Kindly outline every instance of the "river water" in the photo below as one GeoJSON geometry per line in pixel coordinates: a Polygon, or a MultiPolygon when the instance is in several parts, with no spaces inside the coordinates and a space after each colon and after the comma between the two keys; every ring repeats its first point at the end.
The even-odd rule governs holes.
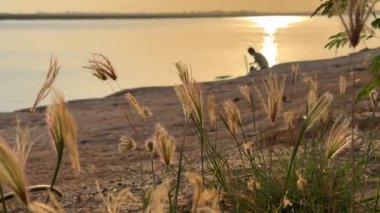
{"type": "MultiPolygon", "coordinates": [[[[342,30],[337,19],[329,19],[322,17],[311,18],[307,16],[260,16],[254,17],[171,19],[136,19],[114,20],[60,20],[0,21],[0,111],[11,111],[31,106],[37,93],[43,82],[48,68],[50,55],[54,55],[62,67],[55,86],[70,100],[104,96],[112,93],[108,85],[99,81],[83,68],[93,53],[101,53],[109,57],[118,73],[121,88],[130,88],[150,86],[171,85],[178,83],[174,62],[181,61],[191,65],[194,77],[200,81],[212,81],[218,76],[240,76],[246,73],[245,57],[249,59],[245,52],[250,45],[265,55],[271,65],[285,62],[311,60],[333,57],[337,55],[344,55],[350,52],[348,48],[337,51],[322,49],[328,37],[342,30]]],[[[374,47],[377,41],[370,41],[360,47],[374,47]]]]}

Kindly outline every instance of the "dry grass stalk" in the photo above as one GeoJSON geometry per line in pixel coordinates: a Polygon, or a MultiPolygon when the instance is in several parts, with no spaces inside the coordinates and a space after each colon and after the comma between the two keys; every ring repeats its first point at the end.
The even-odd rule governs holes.
{"type": "Polygon", "coordinates": [[[343,150],[350,144],[352,137],[350,125],[350,119],[348,118],[343,119],[343,116],[339,116],[336,120],[331,128],[327,139],[325,144],[326,148],[326,157],[329,159],[333,158],[343,150]]]}
{"type": "Polygon", "coordinates": [[[198,210],[212,210],[218,212],[219,212],[219,195],[217,191],[213,190],[204,190],[203,185],[203,179],[199,174],[190,172],[186,172],[185,175],[190,183],[192,184],[193,188],[193,203],[192,212],[195,213],[200,211],[198,210]]]}
{"type": "Polygon", "coordinates": [[[227,116],[227,124],[230,131],[234,136],[235,134],[236,136],[238,127],[241,125],[241,118],[239,110],[232,100],[226,100],[223,105],[223,107],[227,116]]]}
{"type": "Polygon", "coordinates": [[[51,206],[48,205],[40,202],[32,202],[29,207],[29,210],[34,213],[64,213],[57,210],[51,206]]]}
{"type": "Polygon", "coordinates": [[[156,127],[156,135],[155,142],[156,142],[155,146],[159,155],[166,166],[170,166],[174,155],[176,146],[174,138],[170,136],[167,132],[162,126],[158,125],[156,127]]]}
{"type": "Polygon", "coordinates": [[[15,129],[16,131],[16,136],[14,150],[23,168],[25,168],[26,163],[31,150],[36,140],[36,138],[32,138],[31,135],[33,128],[25,127],[21,127],[20,120],[18,116],[17,119],[17,124],[15,129]]]}
{"type": "Polygon", "coordinates": [[[48,106],[46,115],[47,123],[49,128],[56,154],[58,154],[60,149],[63,149],[65,143],[69,151],[69,156],[71,160],[72,166],[75,171],[80,172],[80,168],[79,153],[77,143],[77,131],[76,124],[71,114],[67,108],[64,102],[64,98],[62,94],[55,92],[52,104],[48,106]]]}
{"type": "MultiPolygon", "coordinates": [[[[307,97],[307,112],[309,113],[316,103],[319,97],[318,86],[318,82],[316,74],[315,73],[314,78],[310,76],[305,75],[303,76],[303,80],[309,87],[309,91],[307,97]]],[[[328,108],[319,116],[320,120],[318,121],[323,122],[327,120],[329,115],[329,111],[328,108]]]]}
{"type": "Polygon", "coordinates": [[[370,102],[371,106],[373,111],[376,111],[379,101],[379,99],[377,91],[374,89],[372,89],[369,94],[370,102]]]}
{"type": "Polygon", "coordinates": [[[197,209],[197,213],[217,213],[221,212],[208,207],[202,207],[197,209]]]}
{"type": "Polygon", "coordinates": [[[145,149],[150,153],[154,153],[155,149],[155,143],[153,139],[149,139],[145,141],[145,149]]]}
{"type": "Polygon", "coordinates": [[[50,63],[47,75],[46,74],[46,79],[36,98],[34,103],[31,109],[30,110],[31,112],[35,112],[36,109],[39,104],[50,92],[53,84],[60,69],[60,65],[59,67],[57,60],[55,58],[51,57],[50,59],[50,63]]]}
{"type": "Polygon", "coordinates": [[[318,96],[317,92],[313,90],[309,90],[307,97],[307,108],[309,113],[312,107],[313,109],[313,107],[317,101],[318,100],[318,96]]]}
{"type": "Polygon", "coordinates": [[[375,5],[378,1],[354,0],[333,0],[333,5],[336,13],[339,17],[344,27],[349,39],[351,46],[355,48],[358,44],[361,38],[361,34],[370,15],[375,5]],[[346,10],[347,15],[343,14],[346,10]],[[347,17],[348,20],[345,20],[344,17],[347,17]],[[345,7],[345,10],[341,9],[345,7]],[[368,8],[366,7],[368,3],[368,8]]]}
{"type": "Polygon", "coordinates": [[[201,123],[203,122],[202,113],[202,100],[200,87],[198,83],[193,79],[189,73],[189,69],[188,66],[179,62],[175,64],[178,71],[179,76],[183,84],[183,98],[188,100],[186,100],[186,102],[191,104],[192,112],[196,113],[195,114],[195,117],[198,122],[201,123]]]}
{"type": "Polygon", "coordinates": [[[297,171],[296,174],[297,175],[297,179],[298,179],[296,184],[298,189],[301,191],[304,191],[306,187],[307,183],[306,179],[304,177],[301,172],[302,171],[297,171]]]}
{"type": "Polygon", "coordinates": [[[50,206],[46,204],[38,202],[32,202],[29,206],[29,210],[34,213],[65,213],[65,211],[62,206],[52,193],[50,193],[50,201],[52,201],[53,205],[54,206],[50,206]]]}
{"type": "Polygon", "coordinates": [[[23,168],[21,164],[15,156],[17,156],[7,147],[6,142],[0,139],[0,182],[10,188],[17,196],[24,205],[27,206],[29,205],[29,201],[27,191],[25,177],[23,172],[23,168]]]}
{"type": "Polygon", "coordinates": [[[252,191],[257,191],[255,190],[261,189],[261,185],[258,181],[253,178],[250,178],[247,182],[247,188],[252,191]]]}
{"type": "Polygon", "coordinates": [[[177,97],[179,98],[182,108],[184,115],[185,120],[187,120],[189,118],[192,111],[191,103],[190,102],[189,98],[187,98],[187,94],[184,86],[182,85],[177,85],[174,87],[177,97]]]}
{"type": "Polygon", "coordinates": [[[309,91],[307,96],[308,112],[309,112],[311,108],[313,108],[314,105],[317,101],[319,96],[318,91],[318,84],[317,77],[315,74],[314,78],[308,75],[304,75],[303,78],[303,82],[307,84],[309,87],[309,91]]]}
{"type": "Polygon", "coordinates": [[[119,144],[118,146],[119,146],[118,150],[121,152],[126,152],[132,150],[134,150],[136,148],[136,144],[135,140],[134,140],[131,138],[123,135],[119,140],[119,144]]]}
{"type": "Polygon", "coordinates": [[[217,191],[213,190],[205,190],[202,192],[197,204],[197,209],[204,208],[210,208],[216,211],[219,210],[218,203],[219,199],[219,195],[217,191]]]}
{"type": "Polygon", "coordinates": [[[294,117],[294,112],[292,111],[288,111],[284,113],[284,119],[289,129],[293,127],[294,117]]]}
{"type": "Polygon", "coordinates": [[[115,81],[117,80],[117,77],[116,72],[113,66],[108,58],[101,54],[93,54],[91,59],[88,62],[89,66],[84,66],[84,68],[89,69],[92,73],[95,76],[99,79],[105,81],[109,78],[115,81]]]}
{"type": "Polygon", "coordinates": [[[207,103],[207,107],[208,117],[211,125],[215,130],[216,128],[216,119],[215,102],[215,98],[214,94],[210,93],[212,94],[209,94],[207,103]]]}
{"type": "Polygon", "coordinates": [[[152,115],[151,111],[148,109],[142,106],[138,101],[131,93],[127,93],[125,96],[127,100],[138,113],[142,118],[146,119],[151,117],[152,115]]]}
{"type": "Polygon", "coordinates": [[[198,202],[203,191],[203,178],[199,175],[195,173],[187,172],[185,175],[190,183],[192,184],[193,188],[193,203],[192,212],[196,212],[198,206],[198,202]]]}
{"type": "Polygon", "coordinates": [[[277,74],[273,74],[271,71],[263,82],[267,97],[266,101],[263,95],[257,87],[255,84],[255,88],[259,96],[261,101],[270,121],[273,123],[275,122],[278,113],[281,109],[282,105],[282,100],[284,92],[286,76],[284,76],[280,78],[277,74]]]}
{"type": "Polygon", "coordinates": [[[306,131],[307,131],[313,127],[317,121],[319,121],[328,110],[330,105],[331,105],[333,99],[333,95],[330,93],[326,92],[320,97],[309,112],[305,125],[306,125],[306,131]]]}
{"type": "Polygon", "coordinates": [[[339,90],[340,96],[345,96],[346,94],[347,84],[347,80],[345,76],[341,75],[340,74],[339,81],[339,90]]]}
{"type": "Polygon", "coordinates": [[[242,85],[244,86],[239,86],[239,88],[240,92],[247,101],[251,104],[252,104],[252,102],[251,89],[249,85],[242,85]]]}
{"type": "Polygon", "coordinates": [[[292,85],[295,85],[295,82],[299,72],[299,64],[293,64],[291,65],[292,79],[292,85]]]}
{"type": "Polygon", "coordinates": [[[201,91],[198,83],[194,81],[193,83],[189,84],[186,86],[185,87],[187,91],[190,102],[192,107],[192,111],[195,113],[197,121],[200,123],[204,122],[203,121],[202,114],[202,108],[201,91]]]}
{"type": "Polygon", "coordinates": [[[143,206],[142,205],[143,211],[144,212],[149,212],[148,207],[149,209],[149,204],[151,203],[154,187],[152,186],[148,186],[143,189],[143,198],[142,202],[143,206]]]}
{"type": "Polygon", "coordinates": [[[107,213],[117,213],[122,212],[122,207],[137,201],[137,199],[128,189],[124,189],[119,192],[115,193],[113,192],[108,194],[104,196],[100,188],[99,182],[97,181],[96,180],[96,185],[98,192],[99,195],[102,200],[104,205],[105,205],[105,209],[107,213]]]}
{"type": "Polygon", "coordinates": [[[253,147],[255,143],[256,142],[249,141],[247,142],[242,144],[242,149],[245,154],[250,157],[253,155],[253,147]]]}
{"type": "Polygon", "coordinates": [[[282,204],[284,208],[287,208],[292,206],[293,205],[291,201],[288,199],[286,195],[285,195],[283,199],[283,200],[282,204]]]}
{"type": "Polygon", "coordinates": [[[315,91],[317,94],[318,90],[318,82],[316,74],[315,73],[314,78],[312,76],[308,75],[303,75],[303,82],[307,84],[309,87],[309,89],[315,91]]]}
{"type": "Polygon", "coordinates": [[[178,74],[180,78],[182,83],[189,83],[193,80],[190,73],[189,67],[181,62],[177,62],[176,64],[175,62],[176,69],[177,67],[178,74]]]}
{"type": "Polygon", "coordinates": [[[171,189],[172,189],[173,185],[173,181],[168,179],[165,179],[161,184],[150,190],[146,193],[147,197],[145,199],[147,200],[148,204],[144,211],[144,213],[166,213],[165,209],[168,201],[168,194],[171,189]]]}

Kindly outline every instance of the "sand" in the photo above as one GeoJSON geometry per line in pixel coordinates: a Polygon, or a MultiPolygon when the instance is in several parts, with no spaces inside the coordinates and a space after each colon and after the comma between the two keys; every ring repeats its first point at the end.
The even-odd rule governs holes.
{"type": "MultiPolygon", "coordinates": [[[[118,140],[123,135],[136,137],[123,116],[121,108],[128,111],[138,132],[138,145],[142,147],[142,141],[151,137],[156,123],[161,123],[179,142],[183,132],[183,121],[182,110],[173,88],[174,87],[152,87],[124,90],[103,98],[72,101],[67,103],[68,107],[73,114],[78,126],[78,140],[81,164],[83,172],[78,176],[73,173],[67,155],[65,155],[57,186],[64,192],[63,205],[68,212],[102,212],[102,204],[97,194],[94,180],[99,180],[103,191],[119,190],[128,186],[132,193],[139,194],[141,181],[138,163],[138,151],[123,153],[118,152],[118,140]],[[142,120],[126,102],[124,95],[130,91],[141,103],[152,111],[154,119],[142,120]]],[[[36,113],[29,113],[27,109],[9,113],[0,113],[0,136],[12,145],[15,135],[16,116],[20,117],[23,125],[34,127],[33,137],[37,139],[30,155],[26,171],[29,184],[50,184],[56,157],[51,145],[44,116],[45,107],[39,107],[36,113]]],[[[205,97],[212,92],[216,95],[217,112],[225,116],[221,106],[226,98],[233,100],[240,108],[244,125],[247,132],[252,133],[252,123],[249,105],[240,93],[238,86],[249,83],[254,79],[260,89],[263,78],[267,75],[267,71],[258,71],[245,76],[232,79],[201,83],[201,88],[205,97]]],[[[347,69],[351,57],[347,56],[333,59],[301,62],[296,62],[300,67],[300,75],[317,75],[321,92],[330,91],[336,96],[333,106],[336,110],[341,107],[338,95],[338,83],[339,75],[347,69]]],[[[365,50],[352,56],[352,66],[357,80],[356,89],[360,88],[371,76],[367,70],[372,56],[380,54],[380,49],[365,50]]],[[[307,86],[298,79],[294,93],[295,95],[293,102],[298,120],[302,117],[305,109],[304,104],[307,90],[307,86]]],[[[186,157],[195,164],[200,160],[199,142],[191,129],[187,134],[186,157]]],[[[233,154],[235,145],[219,121],[218,126],[223,130],[218,132],[219,138],[218,146],[221,152],[227,154],[233,154]]],[[[288,134],[283,132],[285,126],[282,119],[276,127],[278,146],[287,149],[290,147],[288,134]]],[[[270,69],[275,73],[288,75],[285,88],[289,88],[291,79],[291,62],[274,66],[270,69]]],[[[143,151],[143,184],[147,185],[151,180],[149,159],[150,155],[143,151]]],[[[364,101],[359,104],[357,108],[358,121],[365,124],[368,116],[368,104],[364,101]]],[[[263,110],[256,114],[262,124],[264,136],[268,135],[269,125],[267,117],[263,110]]],[[[156,160],[156,171],[164,166],[156,160]]],[[[189,200],[183,199],[180,203],[189,204],[189,200]]],[[[286,89],[285,93],[288,99],[290,90],[286,89]]],[[[255,97],[255,103],[261,105],[257,97],[255,97]]],[[[349,85],[348,95],[353,87],[349,85]]],[[[380,170],[377,163],[378,175],[380,170]]],[[[284,108],[289,107],[287,102],[284,108]]]]}

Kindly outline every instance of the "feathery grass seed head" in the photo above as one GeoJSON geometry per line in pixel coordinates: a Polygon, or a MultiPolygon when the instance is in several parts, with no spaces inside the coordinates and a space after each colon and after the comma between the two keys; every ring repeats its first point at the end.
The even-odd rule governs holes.
{"type": "Polygon", "coordinates": [[[225,112],[227,116],[227,123],[228,127],[232,134],[236,135],[238,127],[241,125],[241,118],[239,110],[233,101],[228,99],[228,100],[225,101],[223,105],[225,112]]]}
{"type": "Polygon", "coordinates": [[[307,95],[307,99],[308,111],[308,113],[317,101],[319,96],[318,93],[318,84],[317,77],[315,74],[314,78],[308,75],[304,75],[303,78],[303,82],[307,84],[309,87],[309,91],[307,95]]]}
{"type": "MultiPolygon", "coordinates": [[[[192,109],[191,111],[195,113],[195,118],[198,122],[199,123],[203,123],[202,108],[202,99],[201,92],[199,84],[195,81],[189,73],[189,69],[188,66],[179,62],[175,64],[178,71],[179,76],[183,84],[183,95],[181,95],[180,99],[183,98],[187,99],[186,101],[188,104],[189,102],[192,109]]],[[[186,102],[184,101],[180,101],[184,103],[186,102]]]]}
{"type": "Polygon", "coordinates": [[[103,194],[98,181],[96,181],[96,186],[98,193],[100,197],[103,202],[105,209],[107,213],[117,213],[121,212],[123,206],[137,201],[137,198],[126,188],[118,192],[113,192],[106,194],[108,195],[103,195],[103,194]]]}
{"type": "Polygon", "coordinates": [[[11,189],[25,206],[28,206],[29,202],[26,185],[25,177],[23,172],[23,168],[13,152],[10,150],[6,144],[7,143],[0,138],[0,183],[5,185],[11,189]]]}
{"type": "Polygon", "coordinates": [[[184,115],[186,121],[189,118],[192,111],[192,107],[191,105],[190,98],[189,98],[186,90],[184,86],[182,85],[176,85],[174,88],[177,96],[180,101],[184,115]]]}
{"type": "MultiPolygon", "coordinates": [[[[307,97],[307,113],[309,113],[314,106],[318,100],[319,96],[318,87],[318,83],[317,76],[315,73],[314,78],[310,76],[306,75],[304,75],[303,80],[309,87],[309,91],[307,97]]],[[[319,117],[319,121],[322,122],[326,121],[327,120],[329,115],[329,112],[328,107],[325,111],[321,112],[321,114],[319,117]]]]}
{"type": "Polygon", "coordinates": [[[134,140],[131,138],[123,135],[119,140],[119,148],[118,148],[120,152],[126,152],[132,150],[134,150],[136,148],[136,144],[135,140],[134,140]]]}
{"type": "Polygon", "coordinates": [[[147,206],[144,211],[144,213],[148,213],[152,212],[157,213],[165,213],[165,208],[168,202],[168,194],[172,188],[173,186],[173,181],[169,179],[164,179],[162,183],[149,191],[146,195],[146,201],[144,197],[145,202],[149,202],[147,206]]]}
{"type": "Polygon", "coordinates": [[[345,120],[341,114],[336,120],[331,128],[327,139],[325,144],[326,148],[326,157],[329,159],[333,158],[352,142],[352,134],[350,126],[350,119],[345,117],[345,120]]]}
{"type": "Polygon", "coordinates": [[[50,92],[52,88],[53,83],[55,80],[57,76],[60,69],[60,67],[58,64],[57,59],[56,59],[52,57],[50,59],[50,63],[47,75],[46,74],[46,79],[36,98],[34,103],[31,109],[29,110],[34,113],[38,105],[50,92]]]}
{"type": "Polygon", "coordinates": [[[218,212],[219,208],[218,204],[219,198],[219,194],[214,190],[204,190],[203,187],[203,179],[199,174],[191,172],[186,172],[185,175],[190,183],[192,184],[193,190],[193,203],[192,212],[198,212],[198,210],[204,207],[209,207],[214,210],[218,212]],[[206,205],[211,204],[210,207],[206,205]]]}
{"type": "Polygon", "coordinates": [[[166,166],[170,166],[174,155],[176,146],[174,138],[168,134],[166,130],[161,126],[157,124],[156,129],[156,137],[155,142],[156,142],[155,146],[159,155],[166,166]]]}
{"type": "Polygon", "coordinates": [[[347,80],[345,76],[341,75],[340,74],[339,81],[339,90],[340,96],[345,96],[347,87],[347,80]]]}
{"type": "Polygon", "coordinates": [[[200,123],[203,122],[202,113],[202,100],[200,87],[198,83],[194,81],[194,82],[190,84],[186,87],[188,92],[188,97],[190,98],[190,102],[192,107],[192,111],[195,113],[197,121],[200,123]]]}
{"type": "Polygon", "coordinates": [[[239,86],[239,88],[240,92],[247,101],[251,104],[252,104],[253,99],[252,101],[251,89],[249,85],[242,85],[244,86],[239,86]]]}
{"type": "Polygon", "coordinates": [[[263,95],[255,84],[255,88],[259,96],[261,101],[270,121],[273,123],[276,121],[277,114],[278,114],[282,107],[282,100],[284,92],[286,76],[280,77],[276,74],[269,72],[268,76],[264,80],[264,82],[263,82],[267,97],[266,101],[263,95]]]}
{"type": "Polygon", "coordinates": [[[116,72],[113,66],[108,58],[101,54],[92,54],[92,59],[88,60],[88,66],[83,67],[91,71],[94,76],[103,81],[105,81],[109,78],[115,81],[117,80],[117,77],[116,72]]]}
{"type": "Polygon", "coordinates": [[[210,93],[212,94],[209,94],[207,103],[207,107],[208,115],[211,126],[215,129],[216,127],[216,120],[215,103],[215,98],[214,94],[210,93]]]}
{"type": "Polygon", "coordinates": [[[132,106],[142,118],[147,119],[151,117],[152,115],[151,111],[148,109],[142,106],[138,101],[132,94],[128,92],[125,96],[130,105],[132,105],[132,106]]]}
{"type": "Polygon", "coordinates": [[[192,184],[193,190],[193,205],[192,210],[193,212],[196,211],[201,194],[203,191],[203,179],[199,174],[191,172],[186,172],[185,175],[190,183],[192,184]]]}
{"type": "Polygon", "coordinates": [[[26,163],[31,150],[36,140],[35,138],[31,137],[31,134],[34,129],[34,128],[25,127],[21,127],[20,120],[18,116],[17,118],[17,124],[15,129],[16,131],[16,137],[15,142],[14,151],[20,162],[23,168],[25,168],[26,163]]]}
{"type": "Polygon", "coordinates": [[[323,115],[328,109],[333,99],[333,95],[330,93],[326,92],[320,97],[311,109],[306,117],[305,122],[306,131],[307,131],[315,125],[315,124],[323,115]]]}
{"type": "Polygon", "coordinates": [[[178,74],[183,84],[185,84],[189,83],[193,80],[190,73],[189,67],[185,64],[184,64],[181,62],[177,62],[176,64],[175,62],[176,69],[177,67],[178,74]]]}
{"type": "Polygon", "coordinates": [[[294,112],[292,111],[288,111],[284,113],[284,119],[289,129],[290,128],[293,126],[294,116],[294,112]]]}
{"type": "Polygon", "coordinates": [[[299,64],[294,64],[294,62],[291,66],[292,78],[292,85],[295,85],[295,82],[298,75],[299,69],[299,64]]]}
{"type": "Polygon", "coordinates": [[[47,107],[46,117],[49,130],[51,135],[55,150],[57,154],[61,152],[65,145],[65,143],[69,151],[69,156],[71,160],[72,166],[75,171],[79,172],[80,170],[79,153],[77,143],[77,130],[75,122],[71,114],[67,108],[64,102],[64,98],[62,94],[55,92],[55,96],[53,97],[53,101],[51,105],[47,107]]]}

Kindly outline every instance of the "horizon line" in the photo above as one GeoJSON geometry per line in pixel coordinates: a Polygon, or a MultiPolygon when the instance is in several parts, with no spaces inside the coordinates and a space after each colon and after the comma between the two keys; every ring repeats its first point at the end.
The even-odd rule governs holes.
{"type": "Polygon", "coordinates": [[[0,20],[18,20],[41,19],[47,19],[45,20],[54,19],[138,19],[161,18],[198,18],[227,17],[250,16],[267,16],[271,15],[275,16],[286,15],[302,15],[304,16],[312,14],[309,12],[291,12],[287,13],[281,12],[269,12],[245,11],[212,11],[208,12],[165,12],[149,13],[145,12],[141,13],[120,13],[98,12],[74,12],[52,13],[45,12],[29,13],[0,13],[0,20]]]}

